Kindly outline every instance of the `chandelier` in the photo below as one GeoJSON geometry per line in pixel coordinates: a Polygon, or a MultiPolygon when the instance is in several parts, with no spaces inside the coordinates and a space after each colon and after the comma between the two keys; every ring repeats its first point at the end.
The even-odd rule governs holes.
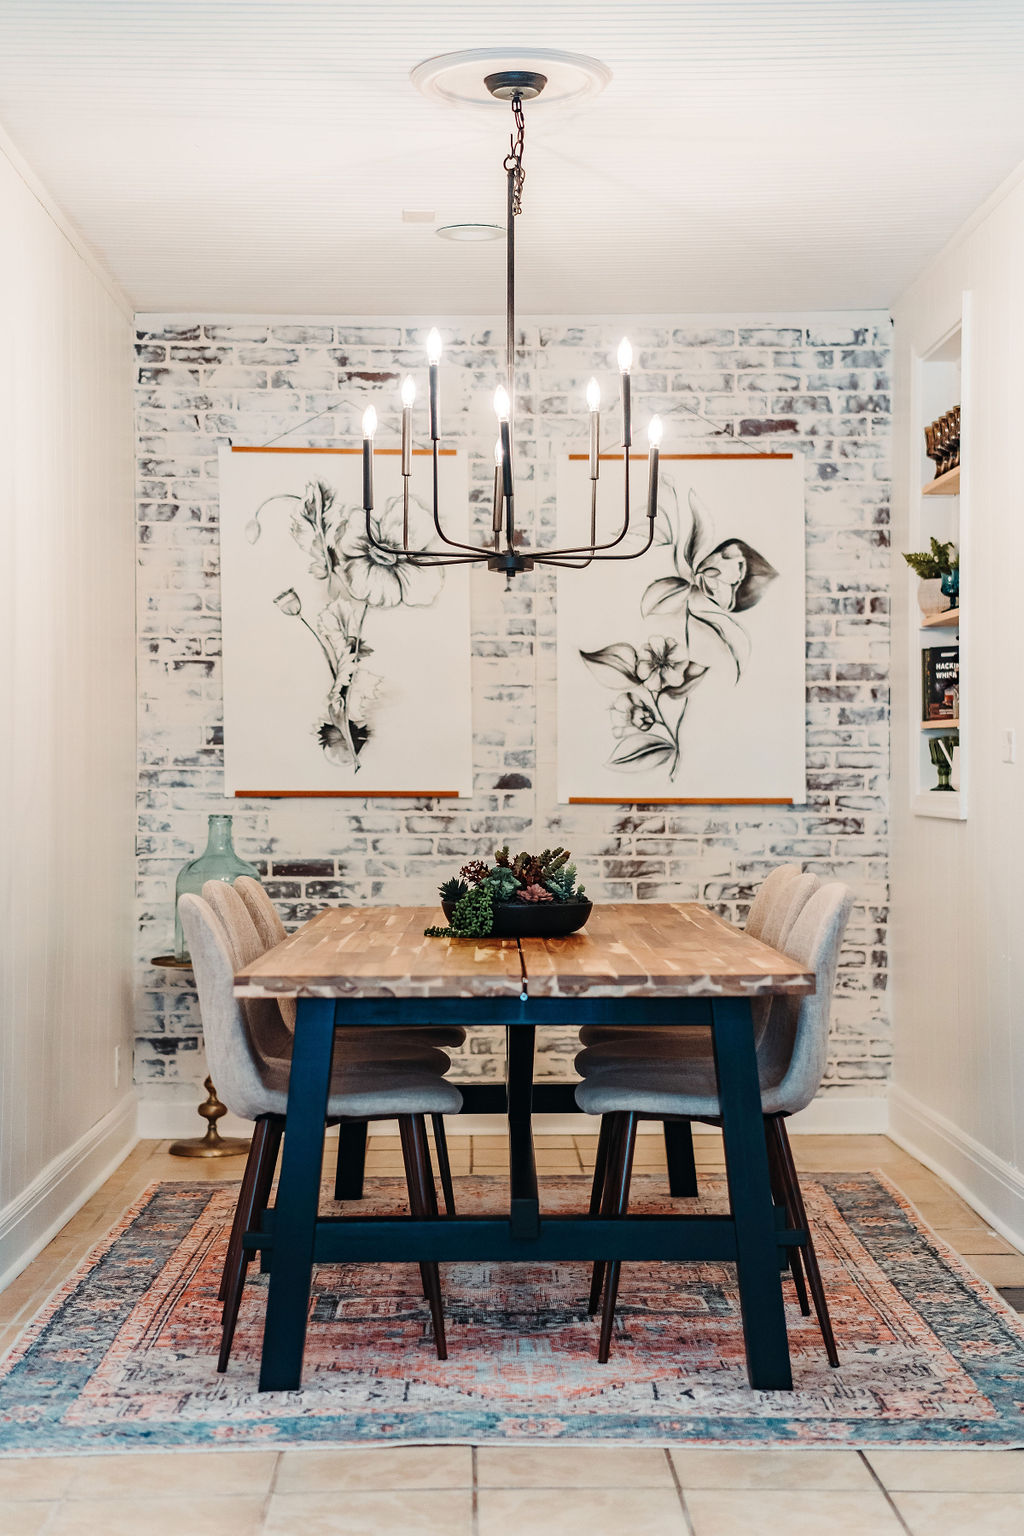
{"type": "Polygon", "coordinates": [[[493,394],[498,430],[494,453],[495,467],[491,542],[480,546],[450,538],[442,527],[439,504],[438,463],[440,436],[440,373],[442,342],[436,327],[428,336],[429,425],[432,460],[432,524],[442,547],[412,548],[409,541],[410,484],[412,465],[412,418],[417,386],[409,375],[401,388],[402,422],[403,541],[401,547],[383,542],[373,520],[373,466],[377,413],[371,404],[363,415],[362,476],[363,501],[368,545],[393,560],[403,559],[414,565],[450,565],[479,563],[510,578],[539,564],[580,569],[597,560],[632,560],[648,552],[653,542],[657,507],[661,421],[655,415],[648,424],[649,468],[645,534],[639,547],[623,547],[631,528],[630,467],[632,441],[630,376],[633,350],[624,338],[616,354],[620,373],[621,427],[624,467],[622,519],[613,537],[598,542],[597,504],[600,463],[600,389],[596,378],[590,380],[585,393],[590,425],[589,448],[590,511],[588,544],[561,548],[523,548],[515,514],[514,408],[515,396],[515,220],[522,212],[525,130],[523,103],[538,96],[548,82],[545,74],[519,69],[507,69],[485,76],[484,84],[493,98],[511,103],[513,126],[510,151],[503,162],[507,183],[506,244],[506,377],[493,394]]]}

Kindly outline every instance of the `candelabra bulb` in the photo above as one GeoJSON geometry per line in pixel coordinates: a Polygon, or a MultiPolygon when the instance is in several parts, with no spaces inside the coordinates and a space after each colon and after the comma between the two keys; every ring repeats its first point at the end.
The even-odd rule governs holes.
{"type": "Polygon", "coordinates": [[[586,399],[588,408],[591,412],[595,412],[599,409],[601,396],[600,387],[596,378],[592,377],[589,381],[586,390],[586,399]]]}
{"type": "Polygon", "coordinates": [[[411,375],[407,375],[403,382],[401,389],[401,399],[403,407],[410,408],[413,406],[416,396],[416,386],[415,381],[411,375]]]}
{"type": "Polygon", "coordinates": [[[663,434],[663,426],[660,417],[656,415],[652,417],[648,427],[648,437],[649,443],[652,448],[659,448],[661,443],[663,434]]]}
{"type": "Polygon", "coordinates": [[[432,366],[440,363],[442,352],[442,339],[436,326],[429,332],[427,340],[427,351],[428,361],[432,366]]]}
{"type": "Polygon", "coordinates": [[[507,390],[500,384],[495,391],[493,402],[495,411],[499,421],[508,421],[510,416],[510,400],[507,390]]]}
{"type": "Polygon", "coordinates": [[[373,439],[377,428],[377,414],[374,407],[370,404],[364,413],[362,420],[362,425],[363,435],[365,439],[373,439]]]}

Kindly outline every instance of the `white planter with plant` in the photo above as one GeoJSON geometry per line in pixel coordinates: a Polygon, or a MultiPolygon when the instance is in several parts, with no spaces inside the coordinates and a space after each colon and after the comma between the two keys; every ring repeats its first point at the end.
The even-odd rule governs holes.
{"type": "Polygon", "coordinates": [[[917,597],[919,607],[927,617],[946,610],[952,606],[948,596],[949,580],[945,584],[948,590],[944,591],[944,580],[958,571],[959,561],[952,541],[941,543],[932,536],[930,540],[931,548],[928,552],[904,553],[903,558],[919,578],[917,597]]]}

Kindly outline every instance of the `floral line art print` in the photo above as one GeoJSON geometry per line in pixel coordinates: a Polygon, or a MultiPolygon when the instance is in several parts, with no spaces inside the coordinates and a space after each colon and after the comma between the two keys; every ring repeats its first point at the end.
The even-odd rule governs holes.
{"type": "MultiPolygon", "coordinates": [[[[365,635],[390,610],[405,607],[430,607],[436,602],[444,583],[443,572],[377,548],[368,537],[364,510],[339,506],[336,491],[322,479],[307,483],[304,495],[280,493],[261,502],[244,532],[251,545],[261,537],[261,513],[273,502],[297,503],[291,514],[290,535],[307,561],[309,575],[321,585],[322,605],[309,619],[294,585],[283,590],[272,600],[282,615],[299,621],[308,630],[326,664],[330,679],[321,716],[315,723],[316,740],[328,761],[358,773],[360,755],[373,734],[373,717],[380,705],[385,679],[365,664],[374,652],[365,635]]],[[[403,532],[403,498],[391,497],[382,514],[370,514],[372,537],[392,549],[401,544],[403,532]]],[[[413,524],[424,512],[416,502],[410,508],[410,544],[414,537],[413,524]]],[[[423,530],[416,530],[414,547],[423,547],[427,537],[423,530]]]]}
{"type": "Polygon", "coordinates": [[[619,772],[636,772],[665,767],[670,782],[676,778],[683,756],[683,728],[692,691],[706,678],[715,662],[699,663],[692,655],[693,640],[713,639],[719,659],[728,661],[738,683],[750,654],[750,637],[734,615],[753,607],[779,573],[748,543],[735,537],[716,543],[712,518],[692,487],[688,494],[690,522],[684,539],[679,514],[661,513],[655,543],[670,547],[674,574],[658,578],[646,588],[641,601],[641,616],[676,620],[672,634],[652,636],[638,646],[622,641],[578,654],[601,684],[618,692],[609,709],[614,745],[605,765],[619,772]]]}

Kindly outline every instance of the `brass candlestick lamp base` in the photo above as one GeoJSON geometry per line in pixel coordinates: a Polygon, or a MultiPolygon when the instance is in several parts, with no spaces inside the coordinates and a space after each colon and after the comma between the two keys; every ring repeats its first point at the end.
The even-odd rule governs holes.
{"type": "Polygon", "coordinates": [[[222,1138],[217,1129],[217,1121],[227,1113],[227,1109],[219,1099],[211,1078],[207,1075],[204,1084],[208,1097],[197,1107],[197,1113],[208,1123],[205,1136],[179,1140],[170,1146],[170,1155],[195,1158],[210,1158],[246,1155],[250,1144],[246,1138],[222,1138]]]}

